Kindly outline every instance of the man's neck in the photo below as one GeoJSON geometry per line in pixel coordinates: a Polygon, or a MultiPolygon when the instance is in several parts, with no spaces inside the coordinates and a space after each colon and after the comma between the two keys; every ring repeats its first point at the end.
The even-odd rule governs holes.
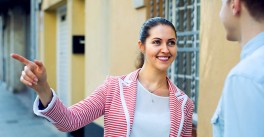
{"type": "Polygon", "coordinates": [[[262,32],[264,32],[264,21],[260,22],[253,20],[255,19],[249,19],[251,20],[247,19],[247,20],[245,19],[241,25],[241,37],[240,41],[239,41],[242,48],[253,38],[257,35],[262,32]]]}
{"type": "Polygon", "coordinates": [[[242,32],[240,44],[242,48],[253,38],[257,35],[262,32],[264,32],[264,26],[262,27],[252,27],[252,29],[246,30],[245,28],[244,32],[242,32]]]}

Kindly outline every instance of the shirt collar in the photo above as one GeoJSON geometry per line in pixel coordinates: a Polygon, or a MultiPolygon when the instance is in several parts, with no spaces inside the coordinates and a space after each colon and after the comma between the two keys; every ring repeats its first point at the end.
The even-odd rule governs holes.
{"type": "Polygon", "coordinates": [[[245,59],[245,58],[251,54],[260,47],[263,46],[264,46],[264,32],[261,32],[249,41],[244,46],[242,49],[242,51],[240,57],[241,60],[245,59]]]}

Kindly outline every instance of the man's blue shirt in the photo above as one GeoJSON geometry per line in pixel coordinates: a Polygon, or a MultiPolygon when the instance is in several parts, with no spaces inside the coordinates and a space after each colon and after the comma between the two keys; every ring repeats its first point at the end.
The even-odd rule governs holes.
{"type": "Polygon", "coordinates": [[[224,87],[220,101],[214,115],[211,120],[213,127],[213,133],[214,137],[264,137],[264,32],[262,32],[248,42],[243,48],[241,52],[240,61],[230,72],[226,78],[224,87]]]}

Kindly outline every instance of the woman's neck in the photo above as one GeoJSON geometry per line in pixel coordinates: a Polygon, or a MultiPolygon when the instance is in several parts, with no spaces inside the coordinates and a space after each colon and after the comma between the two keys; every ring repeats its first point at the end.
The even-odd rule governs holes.
{"type": "Polygon", "coordinates": [[[148,69],[145,67],[144,67],[140,70],[138,78],[141,84],[151,92],[157,95],[162,96],[167,96],[169,95],[167,82],[167,78],[166,71],[160,71],[153,69],[148,69]]]}

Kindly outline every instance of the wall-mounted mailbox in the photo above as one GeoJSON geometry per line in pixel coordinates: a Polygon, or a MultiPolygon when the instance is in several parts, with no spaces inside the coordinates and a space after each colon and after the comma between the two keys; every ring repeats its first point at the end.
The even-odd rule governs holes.
{"type": "Polygon", "coordinates": [[[75,35],[73,36],[72,45],[73,54],[84,54],[85,52],[85,36],[81,35],[75,35]]]}

